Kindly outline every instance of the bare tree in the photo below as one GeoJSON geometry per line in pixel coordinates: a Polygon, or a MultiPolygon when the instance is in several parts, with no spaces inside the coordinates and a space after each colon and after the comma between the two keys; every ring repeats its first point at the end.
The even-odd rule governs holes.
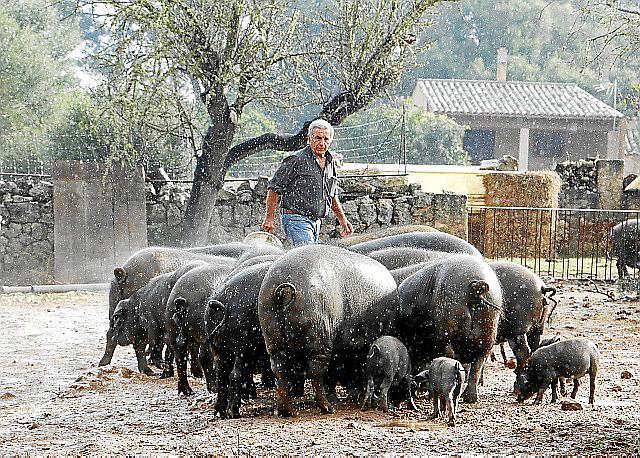
{"type": "Polygon", "coordinates": [[[616,60],[628,58],[640,52],[640,4],[634,0],[581,0],[580,5],[581,17],[577,23],[587,36],[587,62],[592,63],[603,58],[607,59],[609,64],[613,64],[616,60]]]}
{"type": "MultiPolygon", "coordinates": [[[[304,147],[309,120],[292,135],[269,133],[235,144],[234,137],[243,109],[250,103],[281,107],[312,105],[319,106],[317,116],[337,125],[350,115],[365,107],[396,82],[413,55],[412,47],[429,24],[428,9],[441,0],[343,0],[323,1],[321,7],[296,8],[297,2],[292,0],[78,0],[78,7],[92,10],[97,22],[110,31],[108,40],[95,57],[106,76],[104,84],[120,94],[124,104],[155,103],[148,94],[164,93],[159,88],[173,87],[174,107],[179,116],[173,120],[177,134],[188,136],[197,157],[193,184],[183,223],[183,242],[188,245],[206,244],[210,220],[217,192],[222,188],[225,174],[235,162],[266,149],[293,151],[304,147]]],[[[136,106],[137,122],[145,122],[144,109],[136,106]]]]}

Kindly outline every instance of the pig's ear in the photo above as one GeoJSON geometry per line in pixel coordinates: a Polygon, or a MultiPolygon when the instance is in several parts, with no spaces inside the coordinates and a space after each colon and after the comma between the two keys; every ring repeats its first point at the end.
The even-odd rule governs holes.
{"type": "Polygon", "coordinates": [[[117,283],[122,284],[124,283],[127,277],[127,273],[125,269],[121,267],[118,267],[114,269],[114,275],[116,279],[117,283]]]}

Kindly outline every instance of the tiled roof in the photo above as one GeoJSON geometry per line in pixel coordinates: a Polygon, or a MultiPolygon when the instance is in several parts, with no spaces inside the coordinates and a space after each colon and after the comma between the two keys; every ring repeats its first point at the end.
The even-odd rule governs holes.
{"type": "Polygon", "coordinates": [[[427,109],[435,113],[469,115],[486,115],[516,117],[574,118],[605,119],[620,118],[624,115],[588,93],[575,84],[539,82],[462,80],[419,79],[415,90],[420,90],[427,101],[427,109]]]}

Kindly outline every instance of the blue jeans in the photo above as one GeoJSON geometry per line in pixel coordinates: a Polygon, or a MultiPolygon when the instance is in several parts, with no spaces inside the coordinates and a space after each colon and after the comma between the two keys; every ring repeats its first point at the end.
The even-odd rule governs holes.
{"type": "Polygon", "coordinates": [[[292,244],[295,247],[303,245],[317,243],[319,235],[321,221],[313,219],[303,215],[283,213],[282,216],[282,222],[286,237],[292,244]]]}

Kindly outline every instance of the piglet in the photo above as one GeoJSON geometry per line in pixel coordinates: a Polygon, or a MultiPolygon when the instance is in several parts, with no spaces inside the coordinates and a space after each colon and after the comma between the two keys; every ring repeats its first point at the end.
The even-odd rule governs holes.
{"type": "Polygon", "coordinates": [[[410,359],[405,345],[395,337],[389,336],[383,336],[372,342],[366,361],[366,393],[361,410],[367,410],[371,405],[371,399],[376,392],[380,393],[380,406],[385,413],[389,411],[388,395],[390,388],[394,387],[398,393],[399,401],[406,400],[411,409],[416,409],[411,390],[412,380],[410,359]]]}
{"type": "Polygon", "coordinates": [[[595,388],[595,381],[599,366],[600,354],[595,344],[587,339],[581,338],[575,338],[562,341],[541,347],[534,352],[521,373],[517,375],[516,386],[517,401],[522,402],[530,398],[533,394],[537,393],[534,404],[540,403],[547,388],[551,385],[552,389],[552,397],[551,402],[556,402],[558,397],[557,390],[559,378],[573,379],[574,386],[570,397],[575,399],[579,385],[579,379],[588,373],[590,378],[590,385],[589,404],[594,404],[595,388]]]}
{"type": "Polygon", "coordinates": [[[433,360],[428,369],[416,375],[415,382],[419,385],[426,385],[433,400],[434,409],[433,418],[439,417],[442,411],[449,412],[449,417],[448,425],[455,426],[455,419],[458,401],[465,379],[465,371],[463,365],[458,361],[454,359],[445,357],[440,357],[433,360]]]}

